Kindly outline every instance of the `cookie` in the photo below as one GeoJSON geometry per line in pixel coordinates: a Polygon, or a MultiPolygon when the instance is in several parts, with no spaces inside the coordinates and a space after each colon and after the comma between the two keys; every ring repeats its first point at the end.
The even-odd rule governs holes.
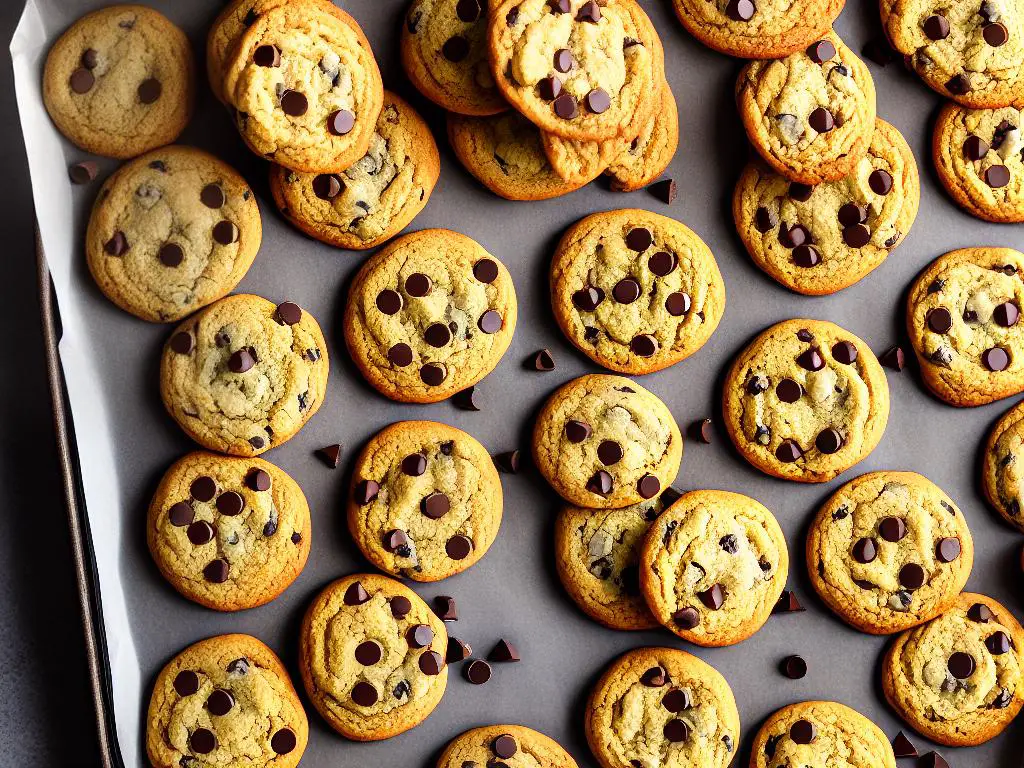
{"type": "Polygon", "coordinates": [[[660,399],[628,378],[604,374],[590,374],[575,379],[562,386],[547,399],[535,422],[532,444],[535,462],[541,474],[564,499],[573,505],[593,509],[616,509],[652,499],[670,486],[678,471],[683,449],[683,440],[672,414],[660,399]]]}
{"type": "Polygon", "coordinates": [[[825,701],[808,701],[789,705],[773,713],[762,726],[755,737],[749,764],[750,768],[785,768],[798,765],[804,768],[895,768],[896,763],[892,748],[886,735],[878,726],[856,711],[840,703],[825,701]]]}
{"type": "Polygon", "coordinates": [[[899,635],[885,654],[882,666],[882,685],[886,699],[900,717],[917,731],[932,741],[949,746],[972,746],[986,742],[1002,732],[1016,716],[1024,703],[1024,688],[1021,671],[1024,664],[1024,631],[1010,611],[990,597],[964,592],[952,607],[930,622],[899,635]]]}
{"type": "Polygon", "coordinates": [[[244,765],[256,767],[291,768],[299,763],[307,743],[308,725],[306,714],[285,668],[273,651],[256,638],[242,634],[227,634],[206,639],[185,648],[157,674],[149,704],[145,740],[150,763],[156,768],[179,768],[204,765],[244,765]]]}
{"type": "Polygon", "coordinates": [[[561,0],[501,0],[492,11],[488,23],[488,44],[493,77],[505,99],[543,131],[572,139],[600,141],[621,136],[636,136],[647,118],[659,107],[657,85],[664,80],[663,48],[652,24],[636,0],[561,0]]]}
{"type": "Polygon", "coordinates": [[[907,305],[907,323],[908,333],[921,367],[923,380],[938,397],[955,406],[980,405],[1024,392],[1024,323],[1017,324],[1024,301],[1024,254],[1009,248],[979,247],[956,250],[939,257],[922,272],[910,289],[907,305]]]}
{"type": "Polygon", "coordinates": [[[806,543],[807,564],[813,586],[828,607],[851,626],[872,634],[887,634],[901,631],[932,619],[954,603],[970,576],[974,553],[972,537],[963,514],[940,488],[918,473],[883,471],[865,474],[840,487],[820,509],[812,525],[806,543]]]}
{"type": "Polygon", "coordinates": [[[237,458],[195,451],[181,458],[165,473],[150,504],[146,527],[149,550],[161,573],[182,595],[211,609],[233,611],[264,605],[284,591],[302,571],[309,553],[311,538],[309,509],[304,495],[295,481],[275,465],[257,458],[237,458]]]}
{"type": "Polygon", "coordinates": [[[400,50],[403,67],[411,82],[423,95],[449,112],[472,116],[487,116],[506,111],[509,107],[495,84],[488,59],[487,46],[488,0],[413,0],[402,27],[400,50]]]}
{"type": "Polygon", "coordinates": [[[989,434],[982,458],[982,487],[987,500],[1007,522],[1024,532],[1024,516],[1021,509],[1021,501],[1024,496],[1024,466],[1018,462],[1018,455],[1024,442],[1024,404],[1019,403],[999,419],[989,434]]]}
{"type": "Polygon", "coordinates": [[[737,183],[733,198],[733,214],[737,230],[754,262],[773,279],[795,292],[810,295],[828,295],[854,284],[878,267],[906,236],[916,217],[920,198],[920,180],[912,151],[900,133],[891,125],[877,118],[869,149],[845,178],[812,186],[792,182],[757,159],[747,165],[737,183]]]}
{"type": "Polygon", "coordinates": [[[339,9],[325,10],[317,0],[292,0],[259,16],[245,32],[224,72],[223,94],[235,111],[236,122],[243,139],[254,152],[291,170],[316,173],[339,173],[366,155],[382,105],[383,93],[380,73],[367,41],[356,23],[339,9]]]}
{"type": "Polygon", "coordinates": [[[907,64],[933,89],[944,96],[970,108],[997,108],[1020,102],[1024,97],[1024,38],[1020,32],[1024,23],[1024,7],[1016,0],[985,0],[973,3],[939,3],[932,0],[880,0],[883,28],[893,48],[904,56],[907,64]]]}
{"type": "Polygon", "coordinates": [[[772,168],[793,181],[812,184],[841,179],[851,173],[870,145],[876,117],[874,84],[868,67],[831,31],[805,48],[780,59],[752,61],[744,67],[737,80],[737,100],[740,114],[749,139],[759,153],[772,168]]]}
{"type": "Polygon", "coordinates": [[[194,441],[208,449],[239,456],[256,456],[289,440],[321,406],[325,395],[329,366],[326,343],[316,320],[290,300],[276,305],[260,296],[241,294],[227,297],[180,324],[164,347],[161,360],[160,393],[168,413],[194,441]]]}
{"type": "Polygon", "coordinates": [[[950,102],[943,108],[936,123],[933,138],[933,157],[938,176],[946,190],[959,206],[975,217],[997,223],[1024,223],[1024,141],[1021,136],[1021,126],[1024,121],[1024,113],[1021,108],[1012,106],[994,109],[969,109],[950,102]]]}
{"type": "Polygon", "coordinates": [[[651,647],[630,651],[612,663],[596,685],[587,704],[585,718],[586,736],[592,752],[602,768],[726,768],[734,758],[740,736],[740,718],[732,692],[725,678],[707,663],[681,650],[651,647]]]}
{"type": "Polygon", "coordinates": [[[313,238],[337,247],[356,250],[370,249],[383,243],[405,228],[426,205],[439,176],[440,168],[437,146],[427,125],[408,103],[389,91],[385,91],[384,104],[366,155],[345,171],[337,174],[298,173],[279,166],[271,167],[270,187],[276,205],[289,222],[313,238]]]}
{"type": "Polygon", "coordinates": [[[224,296],[236,287],[249,269],[262,243],[262,222],[256,199],[246,181],[230,166],[200,150],[180,145],[154,150],[121,167],[103,185],[92,210],[86,236],[86,257],[89,269],[102,292],[119,307],[150,322],[175,322],[224,296]]]}
{"type": "Polygon", "coordinates": [[[373,437],[361,452],[354,467],[348,505],[348,525],[354,542],[373,565],[397,577],[427,582],[436,581],[466,570],[484,556],[497,535],[502,517],[503,499],[501,483],[488,451],[467,433],[447,425],[426,421],[396,422],[373,437]]]}
{"type": "Polygon", "coordinates": [[[534,730],[519,725],[495,725],[471,729],[460,735],[448,744],[438,761],[437,768],[467,768],[471,766],[504,766],[508,768],[577,768],[577,764],[567,752],[552,739],[534,730]]]}
{"type": "Polygon", "coordinates": [[[625,209],[589,215],[570,227],[557,245],[550,272],[552,304],[557,322],[574,346],[595,362],[611,370],[635,375],[659,371],[690,356],[702,347],[716,329],[725,307],[725,285],[712,252],[696,233],[674,219],[637,209],[625,209]]]}
{"type": "Polygon", "coordinates": [[[723,412],[728,434],[742,457],[761,471],[779,478],[808,483],[829,481],[867,456],[881,439],[889,414],[889,386],[880,364],[865,342],[838,326],[826,321],[797,319],[781,322],[765,330],[739,355],[728,372],[724,386],[723,412]]]}
{"type": "Polygon", "coordinates": [[[57,129],[77,147],[94,154],[122,159],[131,158],[177,140],[192,115],[195,90],[194,62],[190,44],[184,33],[159,12],[139,5],[116,5],[87,14],[72,25],[55,43],[48,54],[43,75],[43,102],[57,129]]]}
{"type": "Polygon", "coordinates": [[[435,709],[445,690],[448,676],[445,655],[448,640],[444,624],[414,592],[397,581],[379,575],[357,574],[334,581],[317,596],[305,614],[300,634],[299,665],[308,696],[329,725],[345,737],[359,741],[371,741],[389,738],[417,726],[435,709]]]}

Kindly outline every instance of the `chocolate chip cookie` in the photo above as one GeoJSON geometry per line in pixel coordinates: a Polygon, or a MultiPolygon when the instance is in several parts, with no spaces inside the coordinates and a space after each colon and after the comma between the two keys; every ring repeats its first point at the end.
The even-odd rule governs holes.
{"type": "Polygon", "coordinates": [[[50,49],[43,75],[43,102],[52,120],[64,136],[86,152],[117,158],[130,158],[175,141],[187,125],[193,110],[195,86],[194,65],[190,44],[184,33],[159,12],[139,5],[116,5],[87,14],[72,25],[50,49]]]}
{"type": "Polygon", "coordinates": [[[921,734],[938,743],[951,746],[971,746],[984,743],[1002,732],[1016,716],[1024,703],[1024,685],[1022,679],[1024,631],[1010,611],[989,597],[964,592],[951,608],[930,622],[898,635],[883,659],[882,684],[886,699],[900,717],[921,734]]]}
{"type": "Polygon", "coordinates": [[[1024,532],[1024,516],[1021,505],[1024,494],[1024,464],[1018,461],[1024,442],[1024,404],[1019,403],[999,419],[989,434],[982,458],[982,487],[988,501],[1007,522],[1024,532]]]}
{"type": "Polygon", "coordinates": [[[299,763],[307,743],[308,720],[284,666],[272,650],[255,638],[244,634],[229,634],[209,638],[186,648],[167,664],[157,676],[149,703],[145,741],[149,759],[154,768],[190,768],[203,765],[245,765],[255,767],[292,768],[299,763]]]}
{"type": "Polygon", "coordinates": [[[438,760],[437,768],[468,768],[487,765],[497,768],[577,768],[577,764],[561,746],[545,735],[529,728],[515,725],[495,725],[471,729],[450,742],[438,760]]]}
{"type": "Polygon", "coordinates": [[[1018,325],[1024,294],[1024,254],[1010,248],[981,247],[956,250],[939,257],[921,273],[909,291],[907,310],[908,333],[921,367],[923,380],[936,395],[952,405],[967,406],[980,405],[1024,392],[1024,324],[1018,325]]]}
{"type": "Polygon", "coordinates": [[[920,179],[912,151],[900,133],[891,125],[877,118],[869,149],[844,179],[813,185],[792,182],[760,161],[749,162],[737,184],[733,198],[733,213],[737,230],[755,263],[777,282],[799,293],[811,295],[831,294],[855,283],[877,268],[905,237],[916,218],[920,196],[920,179]]]}
{"type": "Polygon", "coordinates": [[[876,117],[874,84],[868,67],[831,31],[805,48],[781,59],[752,61],[741,71],[737,84],[737,100],[741,117],[750,141],[770,166],[788,179],[812,185],[849,176],[870,145],[876,117]]]}
{"type": "Polygon", "coordinates": [[[305,614],[300,635],[299,666],[308,696],[329,725],[345,737],[359,741],[372,741],[389,738],[417,726],[435,709],[445,691],[448,675],[445,654],[448,640],[444,624],[414,592],[395,580],[379,575],[357,574],[334,581],[317,596],[305,614]]]}
{"type": "Polygon", "coordinates": [[[161,361],[160,390],[166,410],[192,439],[208,449],[239,456],[255,456],[290,439],[320,407],[325,397],[329,366],[326,343],[316,319],[289,300],[277,305],[259,296],[242,294],[226,297],[179,325],[164,347],[161,361]]]}
{"type": "Polygon", "coordinates": [[[781,322],[761,333],[735,360],[724,383],[723,411],[728,433],[741,456],[766,474],[799,482],[827,482],[866,457],[880,441],[889,415],[889,396],[887,380],[878,361],[865,342],[844,329],[825,321],[798,319],[781,322]]]}

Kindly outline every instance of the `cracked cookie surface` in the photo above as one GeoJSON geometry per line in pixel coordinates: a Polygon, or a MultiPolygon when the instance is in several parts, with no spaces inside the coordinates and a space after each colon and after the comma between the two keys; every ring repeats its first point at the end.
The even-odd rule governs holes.
{"type": "Polygon", "coordinates": [[[242,294],[226,297],[178,326],[163,349],[159,387],[166,410],[192,439],[208,449],[239,456],[255,456],[290,439],[319,408],[325,397],[329,366],[326,343],[316,319],[290,301],[276,305],[260,296],[242,294]]]}
{"type": "Polygon", "coordinates": [[[982,487],[988,501],[1006,521],[1019,530],[1024,531],[1024,516],[1021,505],[1024,498],[1024,464],[1021,460],[1024,449],[1024,404],[1019,403],[1000,418],[988,436],[982,459],[982,487]]]}
{"type": "Polygon", "coordinates": [[[477,768],[485,765],[489,766],[511,768],[577,768],[577,764],[567,752],[552,739],[534,730],[519,725],[496,725],[470,729],[450,742],[438,760],[437,768],[477,768]]]}
{"type": "Polygon", "coordinates": [[[316,597],[304,616],[300,637],[299,664],[306,691],[318,711],[337,732],[356,741],[371,741],[389,738],[413,728],[425,719],[439,703],[447,684],[448,668],[444,660],[448,640],[444,624],[414,592],[397,581],[380,575],[356,574],[333,582],[316,597]]]}
{"type": "Polygon", "coordinates": [[[308,721],[298,696],[282,663],[272,650],[254,637],[241,634],[230,634],[208,638],[184,649],[162,669],[156,679],[149,704],[145,742],[149,758],[155,768],[197,768],[204,765],[245,765],[254,767],[291,768],[299,763],[307,743],[308,721]]]}

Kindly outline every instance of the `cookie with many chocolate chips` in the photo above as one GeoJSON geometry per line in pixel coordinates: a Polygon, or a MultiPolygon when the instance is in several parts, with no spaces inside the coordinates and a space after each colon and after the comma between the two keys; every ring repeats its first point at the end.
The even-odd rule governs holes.
{"type": "Polygon", "coordinates": [[[999,419],[988,436],[982,459],[982,488],[988,501],[1006,521],[1018,529],[1024,532],[1024,514],[1021,509],[1024,495],[1024,403],[1019,403],[999,419]]]}
{"type": "Polygon", "coordinates": [[[448,744],[438,761],[437,768],[481,768],[487,766],[510,768],[577,768],[577,764],[563,748],[552,739],[534,730],[519,725],[496,725],[474,728],[458,736],[448,744]]]}
{"type": "Polygon", "coordinates": [[[538,415],[533,432],[533,455],[539,471],[558,493],[571,504],[592,509],[611,509],[624,507],[654,498],[670,485],[678,471],[683,449],[683,440],[672,414],[660,399],[628,378],[604,374],[590,374],[570,381],[550,396],[538,415]]]}
{"type": "Polygon", "coordinates": [[[1024,704],[1024,684],[1022,678],[1024,631],[1011,612],[991,597],[964,592],[953,606],[930,622],[899,635],[887,651],[882,664],[882,685],[886,699],[900,717],[917,731],[931,740],[948,746],[974,746],[994,738],[1010,724],[1024,704]]]}
{"type": "Polygon", "coordinates": [[[502,517],[503,498],[500,480],[487,450],[467,433],[443,424],[426,421],[397,422],[378,433],[366,445],[355,464],[348,504],[348,525],[354,542],[373,565],[396,576],[421,581],[436,581],[468,569],[485,554],[498,533],[502,517]]]}
{"type": "Polygon", "coordinates": [[[359,741],[374,741],[389,738],[415,727],[435,709],[445,691],[449,671],[444,659],[448,640],[444,624],[414,592],[395,580],[380,575],[358,574],[337,580],[320,592],[307,610],[300,630],[299,667],[308,696],[331,727],[347,738],[359,741]]]}
{"type": "Polygon", "coordinates": [[[924,381],[938,397],[955,406],[976,406],[1024,392],[1024,323],[1018,323],[1024,298],[1024,253],[1008,248],[976,247],[953,251],[938,258],[921,273],[909,291],[906,319],[909,336],[920,364],[924,381]]]}
{"type": "Polygon", "coordinates": [[[846,622],[865,633],[884,634],[898,632],[930,620],[953,604],[970,576],[974,557],[973,541],[964,516],[944,492],[925,477],[911,472],[882,471],[862,475],[837,490],[818,512],[806,542],[807,565],[814,588],[829,607],[846,622]]]}
{"type": "Polygon", "coordinates": [[[368,249],[383,243],[405,228],[426,205],[440,173],[438,150],[428,126],[408,103],[389,91],[385,91],[384,102],[367,154],[346,170],[337,174],[298,173],[277,165],[271,169],[270,186],[276,205],[292,224],[310,236],[336,247],[359,250],[368,249]]]}
{"type": "Polygon", "coordinates": [[[374,255],[361,269],[350,288],[344,316],[345,340],[352,358],[368,381],[381,393],[398,402],[438,402],[479,382],[494,369],[510,344],[516,324],[517,306],[514,286],[506,268],[470,237],[449,230],[429,229],[402,236],[374,255]]]}
{"type": "Polygon", "coordinates": [[[794,181],[811,184],[840,179],[850,174],[871,143],[876,118],[874,85],[868,67],[831,31],[807,47],[784,58],[751,62],[740,72],[736,89],[739,111],[749,139],[768,164],[782,175],[794,181]]]}
{"type": "Polygon", "coordinates": [[[778,601],[788,577],[789,556],[786,541],[777,521],[768,509],[752,498],[726,491],[702,490],[685,493],[652,524],[644,536],[639,560],[640,586],[652,613],[662,625],[685,640],[704,646],[723,646],[738,643],[755,633],[764,624],[778,601]]]}
{"type": "Polygon", "coordinates": [[[586,708],[585,721],[587,740],[601,768],[726,768],[735,758],[740,736],[740,720],[733,694],[725,678],[707,663],[681,650],[653,647],[633,650],[620,657],[609,666],[593,690],[586,708]]]}
{"type": "Polygon", "coordinates": [[[320,407],[325,397],[329,366],[326,343],[316,319],[289,300],[277,305],[259,296],[241,294],[227,297],[180,324],[166,343],[161,359],[160,392],[167,411],[191,438],[208,449],[240,456],[256,456],[289,440],[320,407]]]}
{"type": "Polygon", "coordinates": [[[757,160],[748,164],[738,182],[733,197],[733,214],[737,230],[755,263],[776,281],[790,289],[808,295],[827,295],[852,285],[878,267],[907,234],[916,217],[920,196],[920,179],[912,151],[898,130],[878,118],[868,151],[845,178],[812,186],[791,181],[757,160]]]}
{"type": "Polygon", "coordinates": [[[116,5],[87,14],[72,25],[50,49],[43,75],[43,101],[49,115],[61,133],[78,147],[95,154],[117,158],[130,158],[175,141],[187,125],[193,110],[195,86],[194,63],[190,44],[184,33],[159,12],[139,5],[116,5]]]}
{"type": "Polygon", "coordinates": [[[182,595],[209,608],[232,611],[263,605],[282,593],[297,577],[306,563],[311,544],[310,515],[306,500],[298,484],[281,469],[259,458],[237,458],[195,451],[181,458],[165,473],[150,504],[146,526],[149,549],[161,573],[182,595]]]}
{"type": "Polygon", "coordinates": [[[881,366],[867,344],[853,334],[827,321],[797,319],[780,322],[761,333],[735,360],[724,383],[723,410],[727,431],[738,451],[748,462],[767,474],[799,482],[827,482],[866,457],[880,440],[889,416],[888,384],[881,366]]]}
{"type": "Polygon", "coordinates": [[[725,308],[725,286],[712,252],[698,235],[674,219],[637,209],[625,209],[588,215],[569,228],[557,246],[550,273],[552,304],[557,322],[573,344],[594,361],[611,370],[635,375],[661,370],[690,356],[703,346],[715,330],[725,308]]]}
{"type": "Polygon", "coordinates": [[[171,660],[157,675],[149,703],[145,740],[149,759],[154,768],[190,768],[203,765],[246,765],[255,768],[292,768],[299,763],[307,743],[309,722],[284,666],[272,650],[251,635],[230,634],[207,638],[186,648],[171,660]]]}

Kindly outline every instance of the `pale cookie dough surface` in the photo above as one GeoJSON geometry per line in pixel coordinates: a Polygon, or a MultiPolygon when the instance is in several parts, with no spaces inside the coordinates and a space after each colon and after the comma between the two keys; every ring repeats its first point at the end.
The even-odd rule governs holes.
{"type": "Polygon", "coordinates": [[[514,286],[506,268],[470,237],[448,230],[430,229],[402,236],[374,255],[360,270],[350,289],[344,315],[345,339],[350,354],[365,377],[380,393],[400,402],[438,402],[478,382],[495,368],[511,342],[517,320],[517,304],[514,286]]]}
{"type": "Polygon", "coordinates": [[[426,205],[439,176],[440,168],[437,146],[427,125],[409,104],[393,93],[385,90],[384,103],[367,153],[344,172],[337,174],[316,174],[300,173],[278,166],[272,168],[270,178],[271,191],[277,206],[293,225],[312,237],[336,247],[359,250],[368,249],[383,243],[405,228],[426,205]]]}
{"type": "Polygon", "coordinates": [[[592,373],[570,381],[550,396],[538,416],[533,431],[533,455],[539,471],[558,493],[571,504],[592,509],[621,508],[653,498],[669,487],[678,472],[683,450],[683,440],[673,415],[659,398],[626,377],[592,373]]]}
{"type": "Polygon", "coordinates": [[[632,145],[633,138],[615,138],[597,142],[565,138],[557,135],[541,132],[541,141],[543,150],[552,167],[561,179],[569,183],[585,184],[605,172],[612,162],[632,145]]]}
{"type": "Polygon", "coordinates": [[[502,518],[503,496],[499,477],[487,450],[466,432],[437,422],[409,421],[392,424],[373,437],[362,451],[355,464],[348,504],[348,524],[354,542],[373,565],[395,576],[420,581],[436,581],[466,570],[484,556],[497,535],[502,518]]]}
{"type": "Polygon", "coordinates": [[[760,334],[735,360],[724,383],[723,412],[729,436],[745,459],[766,474],[799,482],[827,482],[866,457],[881,440],[889,415],[889,394],[886,376],[868,345],[851,333],[827,321],[796,319],[776,324],[760,334]]]}
{"type": "Polygon", "coordinates": [[[777,282],[797,292],[809,295],[827,295],[852,285],[878,267],[906,236],[916,217],[920,198],[920,179],[912,151],[900,133],[892,126],[877,118],[870,147],[845,178],[812,186],[792,182],[758,160],[748,164],[738,182],[733,197],[733,214],[738,233],[756,264],[777,282]]]}
{"type": "Polygon", "coordinates": [[[933,158],[940,181],[957,204],[973,216],[996,223],[1024,223],[1024,140],[1021,135],[1024,124],[1024,110],[1014,106],[992,109],[970,109],[951,103],[944,107],[938,118],[933,136],[933,158]]]}
{"type": "Polygon", "coordinates": [[[1018,403],[999,420],[990,433],[984,451],[982,461],[982,487],[988,501],[1006,521],[1019,530],[1024,531],[1024,514],[1021,509],[1024,498],[1024,405],[1018,403]]]}
{"type": "Polygon", "coordinates": [[[173,142],[185,128],[193,111],[195,79],[192,51],[187,36],[160,13],[140,5],[118,5],[96,11],[81,18],[58,39],[48,55],[43,76],[43,101],[58,130],[81,149],[100,155],[124,159],[173,142]]]}
{"type": "Polygon", "coordinates": [[[675,155],[679,140],[679,125],[677,103],[667,83],[662,88],[660,107],[644,125],[636,139],[630,142],[626,150],[618,155],[604,172],[610,177],[612,189],[619,192],[629,192],[638,190],[655,180],[664,172],[675,155]]]}
{"type": "Polygon", "coordinates": [[[463,733],[448,744],[438,761],[437,768],[483,768],[487,766],[510,768],[577,768],[577,764],[561,746],[545,735],[529,728],[515,725],[496,725],[476,728],[463,733]]]}
{"type": "Polygon", "coordinates": [[[290,302],[273,303],[259,296],[242,294],[226,297],[180,325],[166,343],[161,360],[160,392],[167,411],[191,438],[208,449],[240,456],[255,456],[290,439],[319,408],[325,397],[329,366],[326,343],[316,319],[290,302]]]}
{"type": "Polygon", "coordinates": [[[1024,703],[1024,689],[1021,678],[1024,631],[1009,610],[990,597],[964,592],[950,609],[925,625],[909,630],[897,637],[883,659],[882,686],[887,700],[901,718],[928,739],[950,746],[973,746],[987,741],[1002,732],[1016,716],[1024,703]]]}
{"type": "Polygon", "coordinates": [[[93,207],[86,236],[86,256],[89,269],[103,293],[122,309],[150,322],[170,322],[179,320],[229,293],[244,277],[260,248],[262,237],[261,215],[254,195],[245,180],[229,166],[201,150],[174,145],[152,151],[121,167],[104,183],[93,207]]]}
{"type": "Polygon", "coordinates": [[[863,631],[878,635],[898,632],[920,624],[945,611],[956,600],[971,573],[974,555],[973,540],[963,514],[939,487],[921,475],[909,472],[882,471],[865,474],[842,486],[820,509],[810,531],[806,546],[807,565],[814,588],[829,607],[846,622],[863,631]]]}
{"type": "Polygon", "coordinates": [[[299,763],[307,743],[308,723],[303,707],[283,665],[273,651],[254,637],[241,634],[230,634],[208,638],[184,649],[162,669],[156,679],[149,704],[145,739],[149,758],[154,768],[202,768],[206,766],[244,765],[253,768],[291,768],[299,763]]]}
{"type": "Polygon", "coordinates": [[[611,664],[593,690],[586,709],[586,732],[588,743],[602,768],[725,768],[734,760],[740,736],[740,720],[733,694],[725,678],[707,663],[681,650],[651,647],[629,651],[611,664]]]}
{"type": "Polygon", "coordinates": [[[735,493],[713,490],[687,492],[666,510],[650,527],[644,537],[640,557],[640,581],[643,594],[654,615],[662,625],[684,639],[702,646],[725,646],[740,642],[756,632],[769,617],[781,594],[788,576],[789,557],[786,541],[777,521],[770,511],[754,499],[735,493]]]}
{"type": "Polygon", "coordinates": [[[433,711],[445,691],[449,671],[444,659],[448,640],[444,624],[413,591],[396,581],[380,575],[358,574],[333,582],[314,599],[302,622],[299,652],[299,665],[306,691],[318,711],[337,732],[356,741],[371,741],[389,738],[415,727],[433,711]]]}
{"type": "Polygon", "coordinates": [[[748,137],[756,149],[775,170],[790,179],[808,184],[840,179],[849,174],[870,145],[876,117],[874,84],[868,67],[831,31],[805,48],[781,59],[750,62],[741,72],[737,82],[737,103],[748,137]]]}
{"type": "Polygon", "coordinates": [[[642,374],[660,370],[691,356],[707,342],[719,323],[725,307],[725,285],[712,252],[696,233],[674,219],[637,209],[625,209],[589,215],[569,228],[558,243],[550,272],[552,303],[556,320],[574,346],[597,363],[616,372],[642,374]]]}
{"type": "Polygon", "coordinates": [[[924,381],[936,395],[952,405],[963,406],[982,405],[1024,391],[1024,323],[1019,322],[1020,309],[1024,304],[1024,254],[1010,248],[982,247],[956,250],[939,257],[921,273],[909,292],[906,317],[909,336],[920,364],[924,381]]]}

